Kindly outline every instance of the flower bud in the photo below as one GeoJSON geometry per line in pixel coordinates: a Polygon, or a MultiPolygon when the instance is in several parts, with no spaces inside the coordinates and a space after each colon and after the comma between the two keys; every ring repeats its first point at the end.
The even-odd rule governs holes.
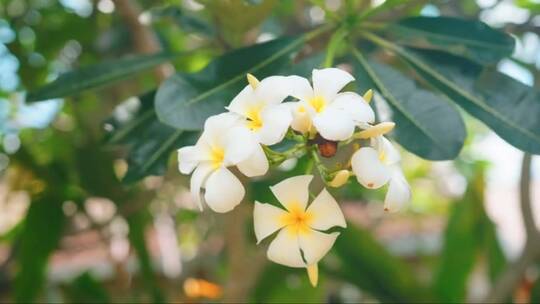
{"type": "Polygon", "coordinates": [[[350,171],[346,170],[341,170],[337,172],[333,179],[329,184],[329,186],[336,188],[343,186],[348,180],[348,179],[350,176],[350,171]]]}
{"type": "Polygon", "coordinates": [[[382,122],[378,124],[355,134],[354,137],[358,139],[366,139],[378,136],[383,135],[391,131],[395,127],[395,123],[393,122],[382,122]]]}
{"type": "Polygon", "coordinates": [[[363,99],[368,103],[370,103],[372,99],[373,95],[373,90],[370,89],[363,95],[363,99]]]}

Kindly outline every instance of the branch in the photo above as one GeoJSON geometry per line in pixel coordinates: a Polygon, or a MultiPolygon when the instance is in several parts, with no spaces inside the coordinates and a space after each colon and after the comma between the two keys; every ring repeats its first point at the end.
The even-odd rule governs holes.
{"type": "MultiPolygon", "coordinates": [[[[115,5],[118,9],[119,13],[124,20],[128,28],[131,33],[134,45],[138,53],[145,54],[151,54],[159,52],[161,49],[157,39],[154,34],[150,29],[139,22],[139,17],[142,11],[136,0],[113,0],[115,5]]],[[[164,80],[173,73],[174,69],[171,64],[164,64],[155,68],[154,72],[158,81],[162,81],[164,80]]]]}
{"type": "Polygon", "coordinates": [[[522,278],[525,272],[532,262],[540,256],[540,232],[536,227],[535,221],[532,213],[530,189],[531,177],[531,154],[525,153],[523,158],[520,185],[520,206],[526,233],[526,244],[520,257],[510,265],[507,268],[498,278],[493,286],[491,291],[483,302],[488,303],[500,303],[504,302],[510,297],[516,286],[522,278]]]}

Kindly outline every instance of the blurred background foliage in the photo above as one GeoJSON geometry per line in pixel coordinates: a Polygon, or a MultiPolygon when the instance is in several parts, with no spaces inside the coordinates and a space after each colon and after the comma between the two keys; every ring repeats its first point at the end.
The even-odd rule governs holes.
{"type": "MultiPolygon", "coordinates": [[[[531,170],[530,157],[524,157],[521,196],[518,187],[521,152],[501,140],[537,155],[540,150],[540,36],[540,6],[535,0],[375,1],[347,0],[280,1],[274,0],[0,0],[0,300],[24,302],[232,302],[387,302],[540,301],[538,262],[540,240],[535,229],[523,228],[540,204],[522,205],[524,218],[519,213],[519,203],[527,202],[531,170]],[[245,82],[236,76],[256,66],[257,76],[274,73],[295,73],[308,76],[311,69],[327,63],[340,64],[354,73],[358,92],[375,87],[378,114],[382,117],[389,106],[398,125],[393,137],[405,148],[403,165],[413,190],[413,203],[405,213],[382,214],[383,191],[366,192],[353,181],[335,192],[350,223],[321,265],[321,283],[313,290],[303,272],[266,262],[264,247],[256,247],[252,229],[250,199],[226,216],[196,211],[187,194],[186,178],[177,173],[173,150],[196,141],[200,120],[225,105],[245,82]],[[204,97],[207,107],[191,108],[177,103],[176,97],[195,98],[210,87],[225,83],[231,88],[204,97]],[[333,24],[339,26],[308,41],[304,33],[333,24]],[[414,16],[447,16],[459,18],[428,19],[414,16]],[[384,40],[371,33],[386,30],[384,40]]],[[[288,163],[268,178],[251,183],[247,196],[272,201],[268,186],[297,170],[303,173],[304,159],[288,163]]]]}

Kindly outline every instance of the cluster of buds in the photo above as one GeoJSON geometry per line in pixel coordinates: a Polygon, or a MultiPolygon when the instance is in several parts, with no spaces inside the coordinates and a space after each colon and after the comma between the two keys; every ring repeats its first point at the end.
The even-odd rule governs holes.
{"type": "MultiPolygon", "coordinates": [[[[389,184],[384,204],[385,211],[400,210],[410,199],[410,188],[399,165],[400,159],[399,151],[383,136],[394,128],[394,122],[375,123],[375,115],[369,104],[373,94],[371,89],[362,96],[352,92],[339,92],[355,78],[347,72],[337,68],[313,69],[311,85],[308,79],[298,76],[271,76],[259,81],[252,74],[247,75],[248,85],[232,100],[225,113],[212,116],[207,119],[201,136],[196,144],[178,150],[179,171],[184,174],[192,174],[190,185],[193,199],[202,210],[204,201],[212,210],[223,213],[231,210],[243,200],[245,191],[241,181],[229,168],[236,167],[240,173],[248,177],[264,176],[271,166],[279,165],[286,160],[306,155],[316,162],[320,175],[329,187],[342,187],[352,175],[366,188],[376,189],[389,184]],[[328,170],[318,156],[333,157],[338,149],[349,144],[353,145],[354,151],[346,166],[336,171],[328,170]],[[285,139],[296,142],[291,149],[283,152],[273,150],[285,139]]],[[[267,255],[270,260],[286,266],[306,268],[312,285],[316,285],[318,275],[317,264],[331,248],[340,232],[325,233],[334,226],[347,227],[340,206],[325,188],[309,205],[309,185],[313,177],[308,171],[306,175],[290,177],[270,188],[284,209],[270,204],[255,202],[254,213],[254,225],[257,242],[277,232],[275,239],[269,245],[267,255]]]]}

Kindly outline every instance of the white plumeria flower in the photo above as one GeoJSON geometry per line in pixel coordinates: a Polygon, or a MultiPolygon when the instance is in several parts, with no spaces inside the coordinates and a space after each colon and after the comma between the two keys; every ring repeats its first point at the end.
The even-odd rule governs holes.
{"type": "Polygon", "coordinates": [[[277,263],[291,267],[307,268],[311,283],[316,286],[317,276],[317,264],[331,248],[339,234],[338,232],[328,233],[321,232],[336,226],[347,227],[343,214],[334,198],[324,188],[308,207],[309,192],[308,188],[313,176],[308,174],[289,178],[273,186],[271,190],[285,210],[269,204],[255,202],[254,215],[254,229],[258,243],[276,231],[280,230],[274,240],[270,243],[267,254],[268,258],[277,263]]]}
{"type": "Polygon", "coordinates": [[[294,130],[304,133],[316,130],[324,138],[328,140],[340,141],[345,140],[351,137],[354,131],[356,126],[362,123],[369,123],[373,122],[375,117],[373,111],[366,101],[358,94],[351,92],[339,93],[342,88],[350,82],[354,80],[354,77],[345,71],[337,68],[328,68],[324,69],[314,69],[312,73],[313,87],[310,84],[308,80],[302,77],[296,76],[290,77],[291,84],[292,96],[300,100],[293,108],[293,121],[291,125],[294,130]]]}
{"type": "Polygon", "coordinates": [[[363,147],[354,153],[351,160],[352,169],[356,176],[359,183],[368,188],[373,189],[377,189],[390,182],[389,188],[385,200],[384,207],[386,211],[396,211],[402,208],[410,199],[411,195],[410,188],[399,166],[400,156],[397,150],[388,139],[381,135],[371,138],[374,147],[363,147]]]}
{"type": "MultiPolygon", "coordinates": [[[[224,113],[207,118],[203,132],[196,145],[184,147],[178,150],[179,171],[184,174],[193,173],[190,184],[193,199],[202,211],[201,194],[201,188],[205,188],[204,199],[211,209],[217,212],[228,212],[241,202],[245,194],[245,190],[239,179],[227,168],[241,163],[245,163],[259,146],[246,129],[240,126],[241,119],[236,115],[231,113],[224,113]]],[[[245,165],[244,171],[250,172],[249,166],[245,165]]]]}

